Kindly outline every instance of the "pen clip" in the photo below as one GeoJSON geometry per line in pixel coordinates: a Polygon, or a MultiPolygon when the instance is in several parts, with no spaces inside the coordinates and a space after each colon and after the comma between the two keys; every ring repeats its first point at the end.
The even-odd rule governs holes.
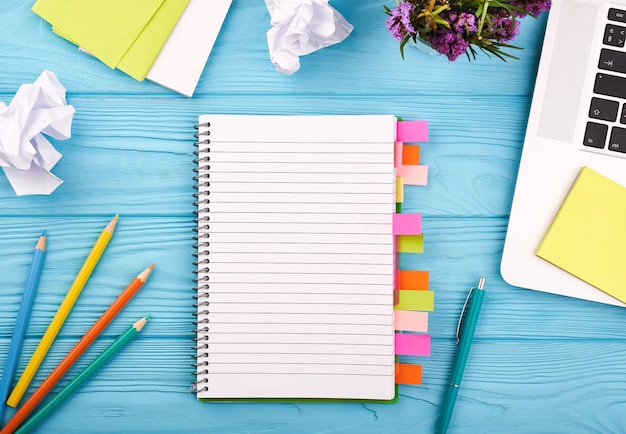
{"type": "Polygon", "coordinates": [[[463,319],[468,306],[472,295],[475,289],[483,290],[486,278],[480,277],[477,287],[472,287],[469,291],[465,300],[459,319],[457,326],[456,333],[456,340],[457,340],[456,344],[459,345],[460,341],[460,337],[463,319]]]}

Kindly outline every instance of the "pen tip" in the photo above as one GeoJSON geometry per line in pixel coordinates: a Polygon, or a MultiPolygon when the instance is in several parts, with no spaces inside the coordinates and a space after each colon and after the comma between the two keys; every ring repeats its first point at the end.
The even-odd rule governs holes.
{"type": "Polygon", "coordinates": [[[479,280],[477,287],[477,289],[482,290],[484,289],[485,281],[486,283],[486,278],[484,277],[480,277],[479,280]]]}

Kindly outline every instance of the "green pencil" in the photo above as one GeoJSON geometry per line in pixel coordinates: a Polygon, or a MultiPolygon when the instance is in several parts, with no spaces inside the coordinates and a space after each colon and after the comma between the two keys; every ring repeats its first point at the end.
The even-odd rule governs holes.
{"type": "Polygon", "coordinates": [[[39,423],[71,394],[109,359],[140,332],[151,315],[147,315],[136,322],[120,336],[79,374],[68,384],[50,401],[40,409],[17,430],[14,432],[22,434],[30,431],[39,423]]]}

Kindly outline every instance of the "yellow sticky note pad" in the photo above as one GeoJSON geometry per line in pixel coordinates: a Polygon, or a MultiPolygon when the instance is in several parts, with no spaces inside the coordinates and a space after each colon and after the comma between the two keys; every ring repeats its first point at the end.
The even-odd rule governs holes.
{"type": "Polygon", "coordinates": [[[626,243],[626,188],[589,168],[584,166],[535,254],[540,257],[605,292],[621,301],[626,303],[626,267],[624,267],[624,247],[626,243]]]}

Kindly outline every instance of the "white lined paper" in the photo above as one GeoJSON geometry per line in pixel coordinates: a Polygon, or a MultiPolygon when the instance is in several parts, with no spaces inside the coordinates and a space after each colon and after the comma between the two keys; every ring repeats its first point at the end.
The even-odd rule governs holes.
{"type": "Polygon", "coordinates": [[[198,258],[199,302],[198,312],[199,328],[208,327],[198,338],[209,346],[198,350],[199,361],[208,361],[207,371],[197,377],[206,388],[198,393],[199,398],[307,398],[394,399],[393,258],[392,217],[395,205],[394,145],[396,122],[394,116],[269,116],[201,115],[200,124],[210,121],[210,127],[200,129],[201,137],[211,140],[199,148],[199,254],[198,258]]]}

